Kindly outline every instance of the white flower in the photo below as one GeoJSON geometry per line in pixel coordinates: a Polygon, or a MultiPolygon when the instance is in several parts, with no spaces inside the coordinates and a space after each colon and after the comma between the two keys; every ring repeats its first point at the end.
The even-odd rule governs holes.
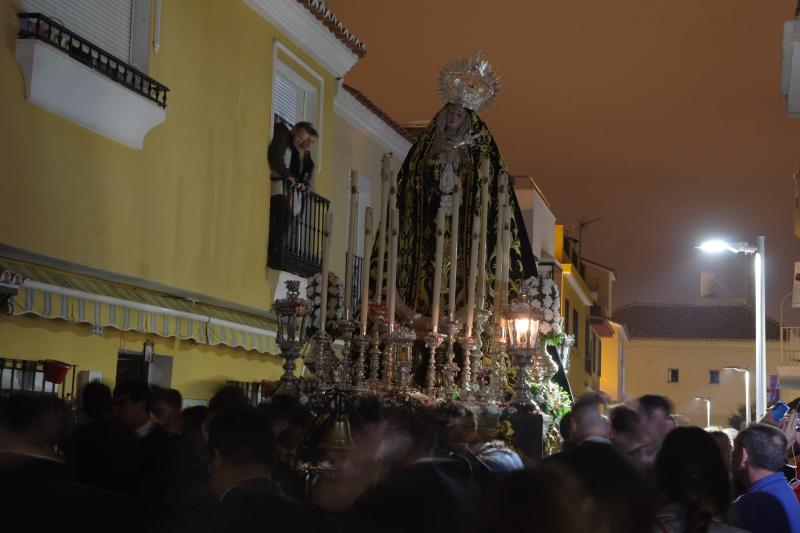
{"type": "Polygon", "coordinates": [[[549,296],[545,296],[542,301],[543,307],[548,309],[552,308],[553,302],[553,298],[549,296]]]}
{"type": "Polygon", "coordinates": [[[545,309],[544,312],[544,318],[547,322],[549,327],[549,325],[553,318],[553,314],[551,310],[549,309],[545,309]]]}
{"type": "Polygon", "coordinates": [[[547,322],[542,322],[540,325],[540,333],[543,334],[549,334],[552,328],[551,325],[547,322]]]}
{"type": "Polygon", "coordinates": [[[538,309],[541,309],[541,301],[538,299],[535,298],[530,301],[530,304],[534,307],[538,309]]]}
{"type": "Polygon", "coordinates": [[[539,294],[539,289],[535,286],[531,286],[529,289],[529,293],[531,296],[535,296],[539,294]]]}
{"type": "Polygon", "coordinates": [[[321,296],[317,295],[316,297],[315,295],[313,302],[314,306],[319,307],[321,304],[321,296]]]}

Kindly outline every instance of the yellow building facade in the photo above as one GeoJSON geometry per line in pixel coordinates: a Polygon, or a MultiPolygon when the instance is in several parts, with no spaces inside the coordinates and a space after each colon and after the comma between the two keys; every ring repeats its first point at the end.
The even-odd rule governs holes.
{"type": "MultiPolygon", "coordinates": [[[[23,360],[58,359],[101,375],[113,387],[120,353],[141,351],[145,340],[153,341],[156,354],[172,357],[172,385],[190,399],[205,400],[227,380],[251,382],[280,375],[273,319],[269,312],[276,289],[276,273],[266,269],[270,194],[269,168],[266,153],[275,119],[276,77],[281,76],[301,89],[300,118],[311,121],[321,134],[315,152],[314,191],[331,200],[331,209],[336,215],[332,261],[343,266],[347,237],[346,167],[355,168],[365,158],[380,166],[380,149],[361,156],[342,137],[341,117],[334,110],[340,79],[364,52],[364,46],[322,7],[308,7],[291,0],[178,0],[167,2],[133,1],[132,35],[144,28],[144,74],[168,88],[165,106],[147,100],[148,92],[135,78],[133,92],[98,73],[98,55],[79,61],[56,46],[70,41],[64,32],[24,19],[29,36],[21,39],[19,13],[37,7],[36,0],[3,0],[0,15],[0,114],[7,127],[0,129],[0,179],[6,200],[0,214],[0,270],[19,273],[27,280],[14,299],[14,316],[0,316],[0,354],[23,360]],[[117,113],[101,113],[106,102],[120,102],[117,113]],[[59,90],[47,92],[44,81],[59,90]],[[152,116],[151,124],[137,124],[152,116]]],[[[135,76],[131,70],[120,70],[119,79],[135,76]]]]}
{"type": "MultiPolygon", "coordinates": [[[[692,304],[654,304],[632,303],[615,310],[613,319],[626,325],[631,340],[627,347],[624,382],[628,400],[646,394],[660,394],[668,397],[674,402],[676,412],[687,417],[691,425],[706,426],[706,402],[697,398],[708,398],[711,403],[711,425],[728,426],[730,418],[745,406],[745,379],[743,373],[725,369],[733,367],[755,369],[755,355],[753,310],[742,301],[704,299],[692,304]]],[[[777,387],[777,370],[780,354],[777,322],[767,318],[767,383],[769,404],[779,398],[788,401],[800,395],[800,391],[777,387]]],[[[755,374],[750,372],[750,402],[755,405],[755,374]]]]}

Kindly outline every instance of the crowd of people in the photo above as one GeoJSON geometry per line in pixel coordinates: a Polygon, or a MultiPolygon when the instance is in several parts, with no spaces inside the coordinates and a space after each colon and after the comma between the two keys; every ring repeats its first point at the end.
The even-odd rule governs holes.
{"type": "Polygon", "coordinates": [[[348,446],[328,446],[328,434],[340,419],[315,416],[294,396],[275,395],[259,407],[250,406],[240,388],[224,387],[206,405],[184,408],[179,391],[151,387],[140,381],[124,381],[111,390],[100,382],[88,383],[81,392],[79,413],[52,395],[18,395],[6,398],[0,411],[0,522],[4,531],[256,532],[457,532],[462,533],[560,532],[659,533],[705,532],[800,533],[800,503],[791,482],[797,478],[789,460],[800,447],[797,411],[793,410],[779,423],[754,423],[737,432],[677,426],[668,398],[646,395],[634,403],[609,408],[598,395],[581,396],[561,422],[562,451],[543,459],[524,457],[498,439],[499,411],[480,410],[456,401],[430,406],[387,403],[376,397],[360,397],[350,405],[348,446]]]}

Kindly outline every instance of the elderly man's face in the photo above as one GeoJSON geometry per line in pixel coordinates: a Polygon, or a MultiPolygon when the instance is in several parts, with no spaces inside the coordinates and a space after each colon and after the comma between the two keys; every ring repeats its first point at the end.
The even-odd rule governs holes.
{"type": "Polygon", "coordinates": [[[318,139],[314,136],[308,136],[308,137],[304,143],[298,148],[300,148],[305,151],[310,151],[316,143],[318,139]]]}

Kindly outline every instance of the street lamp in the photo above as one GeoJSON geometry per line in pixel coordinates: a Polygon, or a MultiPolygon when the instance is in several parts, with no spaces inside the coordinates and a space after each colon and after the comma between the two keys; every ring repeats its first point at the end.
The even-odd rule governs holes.
{"type": "Polygon", "coordinates": [[[766,345],[765,286],[765,273],[764,262],[765,236],[757,236],[757,246],[753,246],[746,243],[730,243],[720,240],[713,240],[704,242],[696,248],[709,253],[719,253],[725,251],[735,253],[754,254],[755,302],[755,346],[756,350],[755,369],[756,391],[756,415],[760,420],[766,413],[767,396],[766,375],[766,345]]]}
{"type": "Polygon", "coordinates": [[[695,398],[695,400],[702,401],[706,402],[706,413],[707,423],[706,427],[711,427],[711,398],[704,396],[700,396],[695,398]]]}
{"type": "Polygon", "coordinates": [[[724,367],[724,370],[729,371],[733,371],[737,372],[744,373],[745,393],[745,426],[750,424],[751,420],[750,388],[750,373],[749,369],[741,367],[724,367]]]}

